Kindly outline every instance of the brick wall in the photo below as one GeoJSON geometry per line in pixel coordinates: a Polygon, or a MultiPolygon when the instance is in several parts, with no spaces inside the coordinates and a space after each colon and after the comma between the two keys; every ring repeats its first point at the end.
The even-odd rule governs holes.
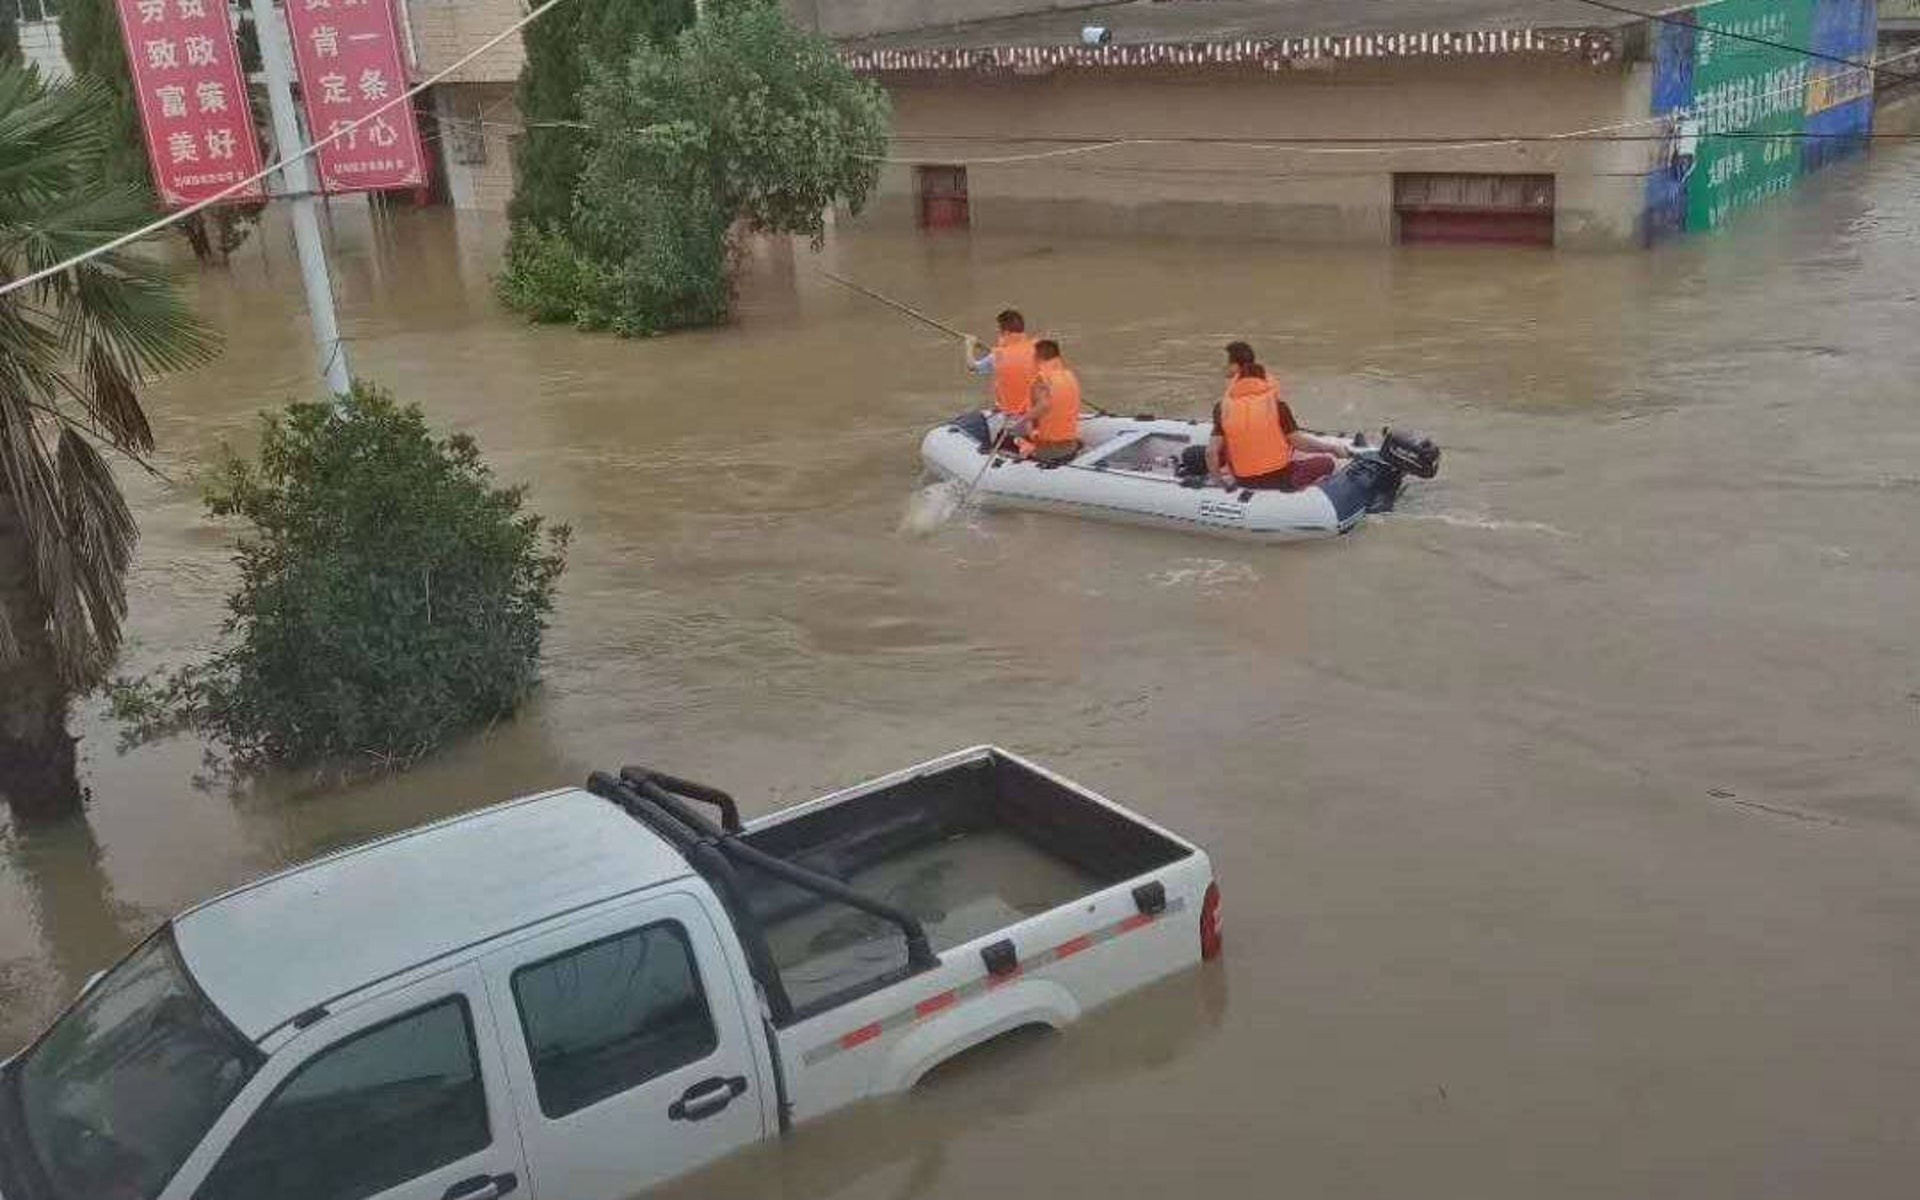
{"type": "Polygon", "coordinates": [[[57,20],[50,19],[22,20],[17,26],[18,37],[24,59],[38,68],[44,79],[64,79],[72,74],[64,53],[57,20]]]}
{"type": "Polygon", "coordinates": [[[512,150],[520,115],[514,100],[514,86],[504,83],[441,84],[431,90],[437,135],[433,149],[441,156],[448,185],[448,200],[454,208],[493,212],[504,211],[513,190],[512,150]]]}
{"type": "MultiPolygon", "coordinates": [[[[1306,242],[1388,243],[1394,235],[1393,176],[1399,172],[1556,175],[1556,242],[1568,248],[1637,246],[1651,143],[1574,142],[1397,147],[1328,153],[1315,147],[1254,149],[1209,140],[1305,137],[1389,138],[1403,136],[1471,139],[1488,131],[1543,134],[1643,120],[1650,109],[1650,74],[1564,62],[1518,60],[1367,63],[1330,71],[1266,72],[1200,68],[1131,74],[1063,71],[1029,78],[962,74],[888,77],[896,131],[914,131],[895,143],[895,157],[966,166],[972,228],[985,232],[1224,237],[1306,242]],[[1082,137],[1089,132],[1148,141],[1034,159],[1021,156],[1076,148],[1024,139],[1082,137]]],[[[869,219],[880,225],[914,220],[914,171],[892,163],[885,169],[869,219]]]]}
{"type": "MultiPolygon", "coordinates": [[[[521,0],[408,0],[408,14],[421,76],[441,70],[523,16],[528,8],[521,0]]],[[[523,46],[517,34],[451,76],[450,80],[464,83],[509,82],[516,80],[525,57],[523,46]]]]}

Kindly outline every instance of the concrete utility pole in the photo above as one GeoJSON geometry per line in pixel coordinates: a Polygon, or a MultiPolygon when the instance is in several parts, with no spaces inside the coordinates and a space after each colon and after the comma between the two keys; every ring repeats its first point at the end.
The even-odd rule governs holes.
{"type": "MultiPolygon", "coordinates": [[[[293,227],[305,294],[316,346],[318,369],[331,393],[337,396],[349,392],[351,379],[346,350],[340,338],[329,271],[317,217],[311,161],[305,156],[289,160],[279,171],[281,186],[277,195],[291,203],[293,227]]],[[[284,157],[304,145],[291,86],[292,69],[285,52],[284,26],[272,0],[250,0],[267,87],[278,156],[284,157]]]]}

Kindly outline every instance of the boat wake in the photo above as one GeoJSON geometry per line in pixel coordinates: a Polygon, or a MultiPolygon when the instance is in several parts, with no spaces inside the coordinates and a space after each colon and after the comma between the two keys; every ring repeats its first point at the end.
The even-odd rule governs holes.
{"type": "Polygon", "coordinates": [[[1500,519],[1485,515],[1437,513],[1411,513],[1403,510],[1391,513],[1387,519],[1394,523],[1407,522],[1426,522],[1479,531],[1537,533],[1559,538],[1572,538],[1572,533],[1542,522],[1500,519]]]}
{"type": "Polygon", "coordinates": [[[924,537],[932,535],[948,523],[957,513],[962,497],[962,487],[953,480],[942,480],[922,487],[911,496],[899,523],[898,532],[913,537],[924,537]]]}
{"type": "Polygon", "coordinates": [[[1200,558],[1187,558],[1175,565],[1155,573],[1150,578],[1155,585],[1162,587],[1191,587],[1206,588],[1259,582],[1261,576],[1250,563],[1200,558]]]}

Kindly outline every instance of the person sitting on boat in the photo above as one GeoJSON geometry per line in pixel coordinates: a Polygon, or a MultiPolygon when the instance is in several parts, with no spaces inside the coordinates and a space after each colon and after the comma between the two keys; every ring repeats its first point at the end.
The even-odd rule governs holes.
{"type": "Polygon", "coordinates": [[[1021,420],[1028,432],[1015,443],[1023,456],[1041,463],[1059,463],[1073,458],[1081,448],[1078,434],[1081,408],[1081,387],[1077,377],[1061,356],[1057,341],[1044,339],[1035,343],[1036,377],[1031,386],[1031,409],[1021,420]]]}
{"type": "Polygon", "coordinates": [[[1035,341],[1027,333],[1023,314],[1009,308],[999,313],[996,320],[1000,335],[994,348],[983,353],[978,339],[969,337],[965,348],[968,367],[975,375],[992,375],[996,410],[1001,420],[1018,419],[1028,412],[1031,402],[1031,390],[1035,375],[1035,341]]]}
{"type": "Polygon", "coordinates": [[[1226,346],[1228,387],[1213,412],[1213,430],[1206,452],[1206,468],[1229,488],[1299,490],[1332,473],[1338,458],[1351,456],[1345,444],[1303,431],[1249,344],[1237,341],[1226,346]]]}

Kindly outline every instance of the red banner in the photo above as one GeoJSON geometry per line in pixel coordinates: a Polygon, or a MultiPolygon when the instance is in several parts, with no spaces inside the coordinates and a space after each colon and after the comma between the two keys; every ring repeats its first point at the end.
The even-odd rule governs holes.
{"type": "MultiPolygon", "coordinates": [[[[195,203],[261,171],[262,160],[226,0],[116,0],[157,191],[164,206],[175,208],[195,203]]],[[[265,194],[261,182],[231,196],[234,201],[257,199],[265,194]]]]}
{"type": "MultiPolygon", "coordinates": [[[[382,108],[405,92],[408,86],[397,22],[390,0],[284,0],[309,125],[316,141],[382,108]]],[[[423,186],[427,178],[417,124],[410,103],[395,104],[319,150],[316,155],[321,190],[331,192],[378,190],[423,186]]]]}

